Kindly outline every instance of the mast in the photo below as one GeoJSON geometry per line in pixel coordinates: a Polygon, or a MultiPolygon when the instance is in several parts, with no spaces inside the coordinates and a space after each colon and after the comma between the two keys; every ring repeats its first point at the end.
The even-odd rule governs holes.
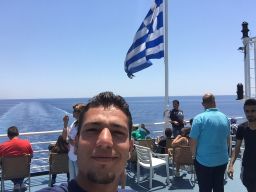
{"type": "Polygon", "coordinates": [[[244,84],[245,90],[245,99],[249,98],[251,95],[251,88],[250,71],[250,54],[249,45],[250,39],[248,35],[249,30],[248,28],[248,24],[247,22],[243,22],[242,25],[242,31],[241,31],[243,35],[242,37],[244,48],[244,74],[245,86],[244,84]]]}
{"type": "Polygon", "coordinates": [[[169,77],[168,60],[168,0],[163,0],[164,8],[164,13],[163,17],[164,21],[164,55],[165,73],[165,93],[164,110],[164,128],[167,128],[169,125],[169,77]]]}
{"type": "Polygon", "coordinates": [[[168,84],[169,80],[168,61],[168,0],[164,0],[164,55],[165,71],[165,109],[166,111],[169,107],[169,90],[168,92],[169,82],[168,84]]]}

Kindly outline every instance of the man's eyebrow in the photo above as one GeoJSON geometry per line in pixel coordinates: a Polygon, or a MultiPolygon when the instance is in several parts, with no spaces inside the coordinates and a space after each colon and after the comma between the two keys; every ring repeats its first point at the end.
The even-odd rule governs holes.
{"type": "MultiPolygon", "coordinates": [[[[96,122],[86,122],[88,123],[84,123],[83,126],[83,127],[86,126],[92,126],[90,125],[97,126],[105,126],[105,124],[104,123],[96,122]]],[[[112,128],[125,128],[127,127],[118,123],[111,123],[110,126],[112,128]]]]}
{"type": "Polygon", "coordinates": [[[256,109],[251,109],[253,110],[244,110],[247,112],[252,112],[256,111],[256,109]]]}
{"type": "Polygon", "coordinates": [[[98,126],[102,124],[98,122],[87,122],[82,125],[83,127],[86,126],[94,125],[98,126]]]}

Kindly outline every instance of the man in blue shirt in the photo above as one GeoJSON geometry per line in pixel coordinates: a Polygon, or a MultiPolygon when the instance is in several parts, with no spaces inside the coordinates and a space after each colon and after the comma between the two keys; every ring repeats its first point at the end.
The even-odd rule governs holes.
{"type": "Polygon", "coordinates": [[[202,104],[206,110],[204,112],[196,116],[193,121],[192,128],[190,133],[192,154],[194,159],[195,168],[198,181],[199,187],[200,192],[211,192],[213,189],[213,192],[224,192],[224,175],[226,168],[228,160],[228,150],[230,130],[230,124],[228,119],[226,115],[220,112],[216,107],[215,98],[213,94],[208,93],[203,96],[202,100],[202,104]]]}
{"type": "Polygon", "coordinates": [[[71,180],[68,184],[46,188],[39,191],[40,192],[104,192],[116,192],[118,189],[118,184],[120,176],[125,168],[127,160],[130,158],[130,152],[133,147],[133,140],[131,140],[132,119],[128,104],[126,102],[121,96],[115,95],[111,92],[103,92],[92,98],[81,113],[79,118],[77,135],[75,139],[75,153],[77,154],[78,174],[75,179],[71,180]]]}

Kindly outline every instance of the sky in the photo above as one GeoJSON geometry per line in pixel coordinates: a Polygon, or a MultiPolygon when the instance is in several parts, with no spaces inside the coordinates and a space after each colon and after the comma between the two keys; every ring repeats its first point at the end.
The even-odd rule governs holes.
{"type": "MultiPolygon", "coordinates": [[[[164,96],[165,91],[164,64],[164,59],[152,60],[153,66],[136,73],[134,79],[129,79],[124,71],[124,62],[127,51],[131,45],[136,32],[151,6],[152,0],[50,0],[0,0],[0,99],[35,98],[72,98],[91,97],[102,91],[112,91],[125,97],[134,96],[164,96]]],[[[202,95],[206,92],[211,92],[217,95],[236,95],[236,86],[239,82],[244,83],[243,60],[243,54],[237,50],[242,44],[241,23],[246,20],[249,24],[249,35],[252,37],[256,36],[256,17],[255,10],[256,0],[169,0],[168,17],[169,96],[185,96],[202,95]]]]}

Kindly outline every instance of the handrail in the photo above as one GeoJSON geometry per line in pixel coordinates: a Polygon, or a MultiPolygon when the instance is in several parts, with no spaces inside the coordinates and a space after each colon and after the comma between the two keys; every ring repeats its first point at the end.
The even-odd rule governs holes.
{"type": "MultiPolygon", "coordinates": [[[[53,131],[46,131],[32,132],[19,133],[19,136],[29,136],[40,135],[44,135],[49,134],[47,135],[58,133],[62,133],[62,130],[55,130],[53,131]]],[[[7,134],[0,134],[0,138],[7,137],[7,134]]]]}
{"type": "MultiPolygon", "coordinates": [[[[42,137],[44,140],[45,141],[40,140],[41,136],[40,138],[35,141],[33,141],[33,137],[31,137],[31,142],[34,153],[34,156],[31,161],[31,173],[38,175],[45,173],[48,173],[48,169],[49,163],[48,164],[49,152],[47,143],[48,144],[55,143],[56,141],[53,141],[51,136],[62,133],[62,130],[55,130],[53,131],[47,131],[31,132],[21,133],[18,135],[23,136],[33,136],[37,135],[42,136],[48,136],[46,137],[42,137]]],[[[156,137],[159,133],[163,133],[163,131],[160,131],[156,129],[157,130],[151,130],[151,133],[156,137]]],[[[7,138],[7,135],[5,134],[0,134],[0,138],[7,138]]],[[[163,122],[159,122],[153,125],[157,126],[155,125],[160,126],[160,124],[163,124],[163,122]]],[[[56,139],[57,140],[57,136],[56,139]]]]}

